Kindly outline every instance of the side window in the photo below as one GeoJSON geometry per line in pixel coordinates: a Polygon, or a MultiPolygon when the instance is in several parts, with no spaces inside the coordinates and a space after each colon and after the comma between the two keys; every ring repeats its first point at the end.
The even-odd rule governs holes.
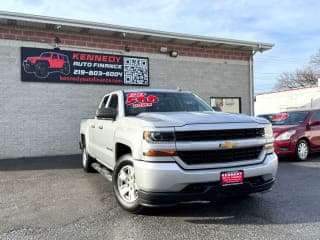
{"type": "Polygon", "coordinates": [[[52,59],[57,59],[57,54],[52,54],[52,59]]]}
{"type": "Polygon", "coordinates": [[[102,105],[101,103],[101,108],[106,108],[107,106],[106,105],[108,101],[109,97],[109,95],[107,96],[103,99],[102,105]]]}
{"type": "Polygon", "coordinates": [[[112,95],[111,98],[109,105],[109,107],[116,109],[118,108],[118,96],[116,95],[112,95]]]}
{"type": "Polygon", "coordinates": [[[320,121],[320,112],[317,112],[313,113],[313,114],[310,120],[313,121],[320,121]]]}

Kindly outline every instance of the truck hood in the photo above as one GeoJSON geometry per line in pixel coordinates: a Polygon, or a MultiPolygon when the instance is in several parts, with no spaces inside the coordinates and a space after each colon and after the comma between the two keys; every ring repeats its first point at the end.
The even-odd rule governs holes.
{"type": "Polygon", "coordinates": [[[187,125],[198,124],[205,124],[228,123],[253,123],[268,124],[267,120],[260,118],[251,117],[246,115],[240,114],[233,114],[218,112],[166,112],[164,113],[142,113],[136,116],[136,117],[141,119],[145,121],[152,122],[156,126],[161,126],[174,127],[187,125]]]}
{"type": "Polygon", "coordinates": [[[38,60],[44,60],[45,58],[45,60],[48,58],[34,57],[28,57],[26,60],[32,63],[36,62],[38,60]]]}
{"type": "Polygon", "coordinates": [[[27,57],[27,60],[37,60],[41,58],[42,57],[27,57]]]}

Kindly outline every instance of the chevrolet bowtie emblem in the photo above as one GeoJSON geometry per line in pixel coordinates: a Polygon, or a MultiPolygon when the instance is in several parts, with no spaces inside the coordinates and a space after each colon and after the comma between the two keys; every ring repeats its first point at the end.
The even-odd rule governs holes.
{"type": "Polygon", "coordinates": [[[226,149],[231,149],[235,147],[237,145],[235,143],[231,141],[227,141],[227,142],[220,144],[219,143],[219,148],[226,149]]]}

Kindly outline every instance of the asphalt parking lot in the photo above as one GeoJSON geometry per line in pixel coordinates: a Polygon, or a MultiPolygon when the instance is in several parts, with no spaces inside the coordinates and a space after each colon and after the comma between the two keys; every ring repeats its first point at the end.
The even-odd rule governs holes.
{"type": "Polygon", "coordinates": [[[117,204],[113,196],[111,184],[98,174],[85,174],[80,166],[80,156],[74,156],[54,158],[21,159],[13,160],[0,160],[0,239],[129,239],[247,239],[320,239],[320,159],[319,155],[306,162],[293,162],[287,159],[280,162],[277,182],[272,192],[254,195],[244,199],[221,199],[209,204],[200,203],[184,204],[174,207],[148,210],[144,215],[132,215],[122,210],[117,204]]]}

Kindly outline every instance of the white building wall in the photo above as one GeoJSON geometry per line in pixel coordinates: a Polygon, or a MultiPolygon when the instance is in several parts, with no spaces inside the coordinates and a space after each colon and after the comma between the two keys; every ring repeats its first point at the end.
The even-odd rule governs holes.
{"type": "Polygon", "coordinates": [[[304,88],[289,90],[260,94],[256,95],[254,106],[255,110],[255,115],[271,113],[276,113],[284,111],[288,111],[298,109],[313,109],[320,108],[320,87],[311,87],[307,88],[304,88]]]}

